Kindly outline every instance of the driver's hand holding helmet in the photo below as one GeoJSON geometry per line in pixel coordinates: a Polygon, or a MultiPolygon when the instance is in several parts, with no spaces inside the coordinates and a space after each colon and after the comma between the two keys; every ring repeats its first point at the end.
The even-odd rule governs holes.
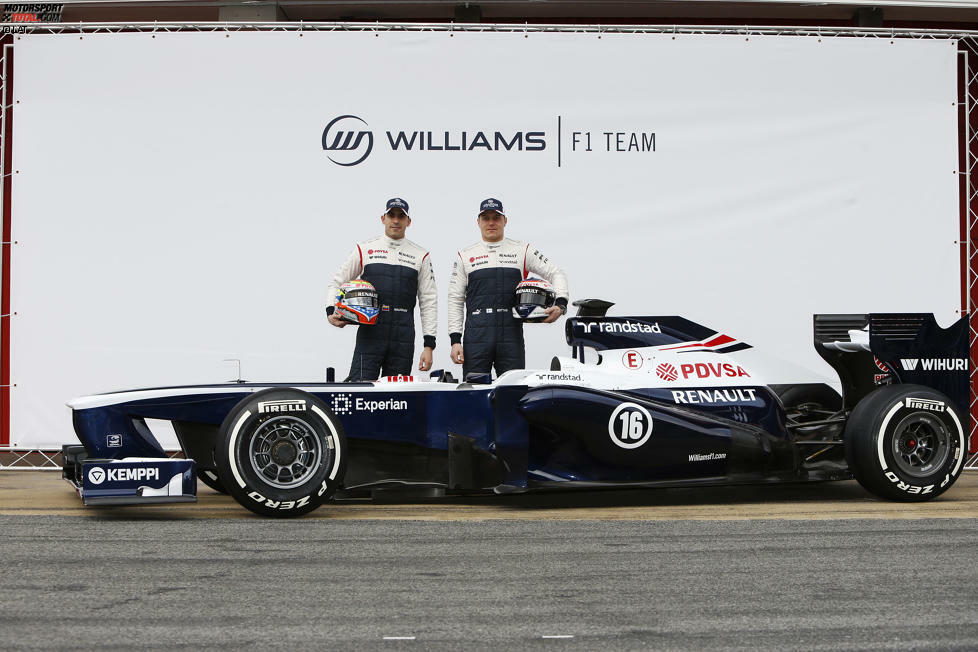
{"type": "Polygon", "coordinates": [[[371,283],[360,279],[356,279],[343,284],[336,298],[335,309],[329,317],[329,322],[336,326],[342,327],[348,324],[361,325],[375,325],[380,310],[379,297],[377,291],[371,283]]]}
{"type": "Polygon", "coordinates": [[[528,323],[546,322],[551,315],[548,309],[555,304],[556,296],[551,283],[539,278],[532,278],[521,281],[517,286],[514,297],[513,316],[528,323]]]}

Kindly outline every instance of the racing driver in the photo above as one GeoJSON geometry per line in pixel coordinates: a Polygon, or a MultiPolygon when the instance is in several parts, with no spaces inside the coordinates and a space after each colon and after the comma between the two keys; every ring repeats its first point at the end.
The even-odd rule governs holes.
{"type": "Polygon", "coordinates": [[[448,293],[448,325],[452,344],[451,355],[453,362],[463,365],[463,378],[470,373],[489,373],[494,366],[497,376],[509,370],[522,368],[526,365],[522,321],[513,315],[512,306],[517,285],[531,273],[543,278],[553,285],[556,296],[555,304],[546,309],[547,316],[542,322],[551,324],[567,311],[568,283],[564,272],[528,243],[503,237],[507,219],[499,199],[489,198],[481,203],[477,220],[482,236],[482,240],[460,251],[454,265],[448,293]]]}
{"type": "Polygon", "coordinates": [[[411,221],[408,203],[401,198],[391,198],[386,205],[386,211],[381,216],[384,234],[358,244],[337,271],[327,289],[327,316],[332,326],[343,327],[347,323],[334,312],[336,298],[343,284],[358,277],[373,284],[379,296],[380,312],[375,325],[359,326],[348,382],[375,380],[382,376],[410,375],[415,342],[414,311],[416,299],[420,309],[424,346],[417,368],[424,372],[431,368],[437,322],[437,294],[433,270],[428,251],[403,236],[411,221]]]}

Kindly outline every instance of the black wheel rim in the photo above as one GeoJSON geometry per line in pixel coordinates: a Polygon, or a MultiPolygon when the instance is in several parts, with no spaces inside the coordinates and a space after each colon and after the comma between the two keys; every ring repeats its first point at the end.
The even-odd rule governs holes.
{"type": "Polygon", "coordinates": [[[305,483],[319,469],[325,452],[320,437],[310,424],[296,416],[277,416],[262,422],[251,435],[248,445],[248,454],[253,471],[265,482],[278,489],[292,489],[305,483]]]}
{"type": "Polygon", "coordinates": [[[944,465],[950,453],[950,435],[945,425],[936,417],[930,413],[917,412],[902,419],[897,425],[894,431],[891,448],[895,465],[904,474],[917,478],[929,476],[944,465]]]}

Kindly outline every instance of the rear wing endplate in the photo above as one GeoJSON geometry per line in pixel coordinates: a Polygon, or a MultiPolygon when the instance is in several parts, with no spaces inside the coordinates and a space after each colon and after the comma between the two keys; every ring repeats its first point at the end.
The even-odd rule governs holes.
{"type": "Polygon", "coordinates": [[[967,314],[946,329],[939,327],[932,313],[873,313],[869,314],[814,314],[814,343],[817,353],[836,370],[842,383],[844,407],[849,411],[865,396],[878,386],[891,383],[920,384],[944,393],[954,402],[960,413],[967,414],[970,401],[969,323],[967,314]]]}

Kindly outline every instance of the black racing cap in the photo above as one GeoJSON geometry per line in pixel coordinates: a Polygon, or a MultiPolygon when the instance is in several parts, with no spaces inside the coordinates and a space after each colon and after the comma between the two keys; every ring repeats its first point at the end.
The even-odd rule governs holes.
{"type": "Polygon", "coordinates": [[[487,198],[481,202],[479,212],[480,215],[487,211],[495,211],[505,216],[502,202],[500,200],[493,198],[487,198]]]}

